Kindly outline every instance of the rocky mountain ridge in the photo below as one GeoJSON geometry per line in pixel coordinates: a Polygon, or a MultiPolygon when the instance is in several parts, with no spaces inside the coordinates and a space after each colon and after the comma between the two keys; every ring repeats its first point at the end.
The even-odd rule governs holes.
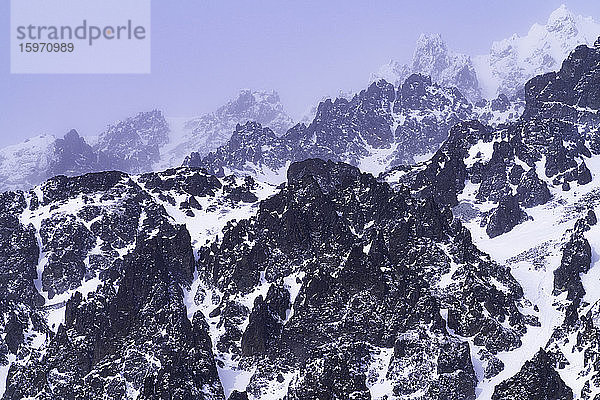
{"type": "Polygon", "coordinates": [[[600,40],[594,47],[578,46],[563,63],[561,69],[530,80],[525,87],[526,106],[523,115],[517,122],[493,129],[474,121],[459,124],[453,128],[449,138],[431,159],[414,167],[400,167],[380,177],[402,188],[408,186],[417,197],[436,199],[436,203],[449,206],[471,232],[476,245],[494,256],[495,260],[508,263],[527,296],[539,298],[541,326],[546,327],[537,339],[524,339],[524,347],[536,352],[529,360],[499,357],[505,363],[524,365],[520,370],[512,370],[514,379],[504,370],[495,378],[480,383],[483,397],[490,396],[495,399],[530,398],[541,393],[547,393],[548,398],[594,398],[600,391],[596,382],[598,368],[594,366],[595,324],[593,320],[598,302],[598,266],[590,254],[599,244],[595,236],[597,229],[599,162],[600,158],[597,147],[600,105],[598,98],[600,55],[600,40]],[[528,389],[520,384],[524,381],[531,382],[528,389]]]}
{"type": "Polygon", "coordinates": [[[259,178],[279,182],[285,179],[284,172],[290,163],[312,157],[342,161],[358,166],[363,170],[377,174],[397,165],[414,163],[415,159],[433,153],[447,137],[449,129],[460,121],[478,119],[494,125],[517,119],[520,115],[520,107],[502,96],[492,102],[480,101],[474,106],[456,88],[445,88],[433,83],[430,77],[416,74],[410,76],[398,88],[383,80],[373,83],[366,89],[348,99],[344,98],[328,99],[319,104],[314,120],[308,125],[298,124],[290,129],[284,136],[278,136],[268,128],[253,122],[237,126],[230,142],[206,156],[194,152],[185,160],[184,165],[205,168],[209,171],[220,176],[232,172],[252,175],[259,178]]]}

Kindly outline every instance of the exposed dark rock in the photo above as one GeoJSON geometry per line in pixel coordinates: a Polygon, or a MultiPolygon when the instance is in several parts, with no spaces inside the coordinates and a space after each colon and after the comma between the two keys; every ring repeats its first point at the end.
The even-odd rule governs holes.
{"type": "Polygon", "coordinates": [[[520,208],[517,196],[507,195],[499,201],[498,205],[495,209],[491,210],[482,223],[486,225],[486,232],[490,238],[493,238],[507,232],[511,231],[515,226],[528,219],[527,214],[520,208]]]}
{"type": "Polygon", "coordinates": [[[539,178],[534,168],[532,168],[525,173],[518,185],[516,192],[516,198],[522,206],[527,208],[545,204],[550,200],[551,196],[550,192],[546,183],[539,178]]]}
{"type": "Polygon", "coordinates": [[[210,172],[220,176],[224,175],[226,170],[260,173],[266,170],[279,171],[289,162],[301,161],[311,157],[347,162],[356,166],[365,157],[371,155],[372,149],[395,149],[384,164],[396,165],[413,161],[415,156],[435,151],[448,135],[449,129],[458,122],[474,117],[472,107],[456,88],[443,88],[435,84],[426,76],[415,74],[407,78],[405,82],[397,88],[383,80],[372,83],[368,88],[355,95],[352,99],[339,98],[333,101],[328,99],[319,104],[315,117],[309,125],[299,124],[289,129],[285,135],[277,136],[271,130],[253,122],[238,126],[227,144],[206,156],[194,152],[186,159],[183,165],[206,168],[210,172]]]}
{"type": "Polygon", "coordinates": [[[509,100],[505,94],[501,93],[497,98],[492,100],[491,103],[491,107],[493,111],[498,111],[503,112],[507,111],[510,104],[509,100]]]}
{"type": "Polygon", "coordinates": [[[279,338],[286,315],[286,311],[290,308],[289,295],[288,291],[275,285],[271,285],[264,301],[261,295],[255,300],[253,309],[249,317],[249,323],[242,337],[241,347],[243,355],[250,355],[265,354],[267,350],[275,345],[279,338]]]}
{"type": "Polygon", "coordinates": [[[554,367],[552,359],[542,348],[534,357],[532,360],[526,362],[519,372],[514,376],[496,386],[491,400],[526,400],[533,399],[556,400],[569,400],[573,399],[573,392],[564,382],[554,367]]]}
{"type": "Polygon", "coordinates": [[[246,392],[240,392],[234,389],[228,398],[228,400],[248,400],[248,396],[246,392]]]}
{"type": "Polygon", "coordinates": [[[181,277],[190,273],[181,261],[191,249],[180,244],[180,239],[175,236],[169,239],[153,239],[139,241],[133,253],[125,257],[122,275],[114,284],[107,282],[85,300],[78,291],[68,302],[65,313],[65,324],[60,326],[56,335],[49,344],[46,352],[33,359],[25,366],[14,364],[10,371],[4,399],[14,399],[37,395],[46,398],[60,398],[71,399],[92,397],[121,398],[125,396],[128,383],[138,390],[144,398],[198,398],[203,399],[224,398],[213,358],[210,339],[200,314],[195,315],[192,323],[188,320],[180,286],[181,277]]]}
{"type": "Polygon", "coordinates": [[[485,379],[489,379],[499,374],[504,368],[504,364],[500,359],[496,357],[491,357],[488,361],[485,367],[484,374],[485,379]]]}
{"type": "Polygon", "coordinates": [[[567,323],[573,323],[577,318],[577,309],[585,293],[583,285],[581,281],[580,274],[585,273],[590,269],[591,261],[591,248],[589,243],[583,233],[586,230],[584,225],[578,223],[578,228],[572,234],[569,240],[564,246],[560,265],[554,272],[554,288],[553,293],[557,295],[567,290],[567,298],[571,303],[567,310],[567,314],[565,318],[567,323]]]}
{"type": "MultiPolygon", "coordinates": [[[[404,379],[400,367],[411,357],[401,352],[398,338],[427,325],[432,327],[431,338],[418,341],[420,357],[437,361],[424,363],[422,372],[413,378],[427,384],[434,398],[473,398],[476,381],[467,344],[451,339],[446,331],[440,308],[448,308],[448,326],[459,335],[476,338],[477,343],[495,352],[516,348],[526,328],[514,302],[523,293],[507,270],[487,260],[475,249],[467,232],[448,210],[440,209],[431,198],[415,199],[406,191],[395,192],[387,185],[349,165],[313,159],[290,165],[287,183],[277,194],[262,202],[255,217],[227,226],[222,241],[200,252],[199,268],[223,294],[219,314],[213,314],[226,331],[217,341],[217,348],[245,355],[263,355],[272,367],[291,363],[301,370],[301,377],[290,385],[290,398],[312,398],[317,395],[344,398],[355,392],[366,396],[364,362],[360,361],[360,351],[370,355],[374,348],[396,346],[394,365],[400,369],[389,374],[401,391],[412,393],[420,389],[404,379]],[[434,283],[448,266],[449,256],[466,267],[452,279],[457,285],[439,292],[434,283]],[[287,296],[276,283],[293,274],[304,274],[302,285],[290,308],[287,296]],[[249,295],[261,284],[261,276],[272,285],[266,298],[257,297],[251,312],[237,302],[238,294],[249,295]],[[504,283],[510,292],[501,292],[491,282],[492,277],[504,283]],[[445,243],[453,249],[449,255],[437,243],[445,243]],[[247,317],[249,322],[243,334],[240,329],[247,317]],[[356,349],[357,353],[347,353],[342,349],[356,349]],[[239,339],[242,347],[236,350],[239,339]]],[[[270,372],[271,379],[287,369],[270,372]]]]}

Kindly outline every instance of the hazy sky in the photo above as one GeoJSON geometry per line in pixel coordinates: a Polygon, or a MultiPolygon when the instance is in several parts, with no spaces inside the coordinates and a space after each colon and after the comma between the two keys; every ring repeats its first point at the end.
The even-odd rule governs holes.
{"type": "Polygon", "coordinates": [[[399,1],[302,1],[152,0],[152,73],[148,75],[11,75],[9,55],[9,0],[0,0],[0,53],[0,147],[44,132],[60,136],[73,127],[84,135],[97,135],[107,124],[144,110],[160,107],[168,116],[192,116],[211,111],[236,95],[240,88],[274,89],[279,92],[285,107],[292,116],[299,116],[321,96],[366,86],[370,74],[391,59],[406,61],[411,57],[416,39],[421,32],[441,33],[451,49],[473,55],[487,53],[492,42],[507,37],[513,33],[524,34],[534,22],[545,23],[550,13],[563,2],[575,13],[600,18],[600,1],[507,0],[399,1]]]}

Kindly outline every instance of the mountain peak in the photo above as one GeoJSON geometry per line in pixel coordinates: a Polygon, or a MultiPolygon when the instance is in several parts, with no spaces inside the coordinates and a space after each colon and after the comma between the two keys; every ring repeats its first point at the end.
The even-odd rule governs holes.
{"type": "Polygon", "coordinates": [[[550,14],[548,21],[546,25],[546,30],[549,32],[561,32],[569,36],[576,36],[578,33],[577,20],[574,14],[563,4],[557,9],[550,14]]]}
{"type": "Polygon", "coordinates": [[[476,57],[477,74],[480,79],[485,78],[482,83],[486,88],[485,92],[492,96],[503,93],[510,97],[522,93],[525,82],[537,75],[558,70],[562,62],[573,49],[582,44],[592,45],[600,33],[600,25],[592,18],[574,14],[565,5],[561,6],[551,13],[545,25],[536,23],[531,27],[526,35],[522,36],[515,34],[505,39],[493,43],[489,55],[476,57]]]}
{"type": "Polygon", "coordinates": [[[431,76],[432,81],[444,87],[456,87],[464,95],[473,102],[481,98],[478,81],[472,61],[468,55],[457,53],[449,49],[441,34],[422,33],[417,40],[411,64],[403,65],[393,60],[381,67],[379,71],[371,76],[371,81],[376,81],[383,78],[396,86],[400,86],[404,80],[414,73],[431,76]]]}
{"type": "Polygon", "coordinates": [[[574,22],[575,20],[574,14],[567,8],[565,4],[561,4],[559,7],[550,14],[547,25],[550,26],[558,22],[566,21],[570,21],[574,22]]]}
{"type": "Polygon", "coordinates": [[[274,90],[270,91],[255,90],[245,89],[241,89],[236,99],[226,104],[224,107],[233,107],[239,110],[246,110],[255,104],[260,103],[268,103],[274,105],[278,105],[280,102],[280,98],[278,93],[274,90]]]}
{"type": "Polygon", "coordinates": [[[76,129],[72,129],[64,135],[64,140],[76,140],[80,138],[80,136],[78,133],[76,129]]]}
{"type": "Polygon", "coordinates": [[[448,67],[449,62],[448,57],[448,51],[447,46],[440,34],[421,34],[417,41],[412,63],[413,65],[413,71],[429,73],[431,76],[437,69],[442,70],[448,67]]]}
{"type": "Polygon", "coordinates": [[[421,33],[416,43],[416,49],[427,48],[434,48],[442,50],[445,52],[447,51],[447,46],[440,33],[421,33]]]}

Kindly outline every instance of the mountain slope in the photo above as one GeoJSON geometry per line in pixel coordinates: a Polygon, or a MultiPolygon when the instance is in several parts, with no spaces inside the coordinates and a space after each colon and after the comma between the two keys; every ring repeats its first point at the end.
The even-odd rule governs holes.
{"type": "Polygon", "coordinates": [[[397,164],[413,162],[414,157],[435,151],[446,137],[450,126],[474,116],[473,106],[455,89],[446,89],[432,83],[430,78],[420,75],[413,75],[397,88],[383,80],[373,83],[350,100],[339,98],[334,101],[326,100],[319,105],[315,118],[309,125],[299,124],[290,129],[284,136],[278,137],[272,132],[266,134],[262,126],[253,123],[238,127],[230,142],[216,151],[204,157],[194,152],[185,161],[186,165],[206,168],[213,173],[222,174],[227,170],[264,176],[277,175],[282,182],[284,167],[290,163],[312,157],[344,161],[359,166],[364,170],[377,173],[397,164]]]}
{"type": "MultiPolygon", "coordinates": [[[[598,135],[600,45],[593,47],[578,46],[563,63],[560,71],[539,76],[529,81],[525,88],[526,106],[522,118],[517,122],[495,130],[475,122],[461,123],[452,129],[449,139],[430,160],[412,168],[399,168],[381,176],[389,182],[411,187],[419,196],[435,198],[439,204],[448,204],[473,234],[474,243],[501,263],[507,263],[524,290],[525,297],[532,299],[538,307],[541,326],[535,335],[523,337],[523,351],[519,356],[507,354],[498,357],[507,368],[496,376],[479,382],[482,398],[512,398],[520,379],[530,380],[532,374],[542,374],[554,380],[553,389],[569,398],[570,388],[578,398],[594,398],[600,391],[596,382],[598,371],[592,354],[596,346],[594,317],[599,299],[598,282],[600,271],[593,255],[600,247],[595,237],[598,208],[598,189],[600,181],[600,157],[597,145],[598,135]],[[540,348],[550,355],[555,373],[548,370],[549,363],[535,355],[540,348]],[[527,359],[532,361],[521,369],[527,359]]],[[[546,390],[538,384],[536,393],[546,390]]]]}
{"type": "Polygon", "coordinates": [[[447,210],[439,210],[433,202],[413,199],[408,192],[396,192],[353,166],[309,159],[289,167],[287,184],[275,191],[273,187],[234,177],[220,179],[197,170],[180,169],[132,177],[119,172],[105,172],[70,178],[56,177],[28,192],[5,193],[1,219],[19,227],[11,232],[26,239],[19,243],[4,235],[4,257],[24,257],[22,262],[11,264],[19,279],[4,291],[3,352],[7,382],[3,398],[80,396],[84,393],[115,398],[151,397],[168,393],[178,398],[220,399],[237,388],[259,397],[282,394],[301,399],[328,393],[344,397],[357,391],[372,397],[387,387],[417,393],[416,380],[426,383],[428,393],[452,393],[455,398],[473,398],[479,369],[472,366],[467,343],[448,332],[457,332],[486,349],[491,364],[496,353],[516,348],[535,319],[527,314],[521,289],[507,269],[495,263],[473,246],[468,233],[447,210]],[[247,385],[239,386],[239,379],[246,379],[247,385]]]}
{"type": "Polygon", "coordinates": [[[231,178],[221,180],[198,171],[181,169],[133,177],[119,172],[103,172],[71,178],[57,176],[28,193],[10,192],[3,194],[1,242],[3,262],[2,321],[2,378],[8,381],[3,398],[83,398],[87,397],[128,398],[164,396],[186,398],[223,399],[223,394],[204,317],[188,312],[186,294],[195,279],[194,249],[214,237],[231,218],[247,214],[258,199],[255,194],[268,187],[248,180],[231,178]],[[191,237],[184,225],[176,223],[174,217],[196,221],[191,237]],[[194,214],[200,213],[204,223],[199,227],[194,214]]]}

